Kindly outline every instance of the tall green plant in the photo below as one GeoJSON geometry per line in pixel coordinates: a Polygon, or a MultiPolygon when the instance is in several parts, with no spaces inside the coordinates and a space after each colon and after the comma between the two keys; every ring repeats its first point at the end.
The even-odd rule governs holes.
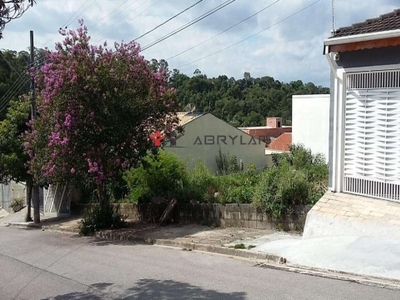
{"type": "Polygon", "coordinates": [[[226,175],[234,173],[243,172],[244,168],[242,162],[238,160],[236,156],[230,156],[229,153],[222,153],[221,149],[220,148],[217,157],[216,155],[217,175],[226,175]]]}
{"type": "Polygon", "coordinates": [[[162,150],[155,154],[148,154],[142,161],[138,168],[133,168],[125,172],[124,179],[126,181],[129,192],[129,199],[133,202],[149,201],[153,197],[164,197],[168,199],[174,198],[178,200],[184,200],[184,189],[188,189],[188,173],[185,164],[179,160],[177,156],[162,150]]]}
{"type": "Polygon", "coordinates": [[[284,214],[289,212],[296,205],[305,205],[314,204],[325,193],[328,179],[328,167],[322,155],[316,155],[312,154],[311,150],[307,149],[302,145],[292,145],[289,153],[279,154],[273,155],[274,166],[263,173],[262,178],[255,190],[253,201],[256,205],[266,209],[277,220],[284,214]]]}

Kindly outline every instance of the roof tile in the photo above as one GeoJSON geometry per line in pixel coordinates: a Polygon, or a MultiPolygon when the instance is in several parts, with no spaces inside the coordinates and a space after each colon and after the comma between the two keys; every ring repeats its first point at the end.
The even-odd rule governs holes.
{"type": "Polygon", "coordinates": [[[355,35],[361,34],[378,32],[385,31],[400,29],[400,9],[397,9],[392,12],[384,14],[376,18],[371,19],[367,19],[366,21],[337,29],[334,34],[331,38],[355,35]]]}
{"type": "Polygon", "coordinates": [[[279,137],[275,139],[269,144],[268,149],[273,150],[288,151],[290,150],[290,146],[292,143],[292,134],[290,133],[284,133],[279,136],[279,137]]]}

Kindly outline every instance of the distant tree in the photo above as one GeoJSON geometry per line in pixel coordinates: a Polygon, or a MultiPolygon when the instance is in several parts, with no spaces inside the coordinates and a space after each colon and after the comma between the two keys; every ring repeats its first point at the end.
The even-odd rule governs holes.
{"type": "Polygon", "coordinates": [[[4,119],[11,99],[16,99],[20,96],[29,93],[30,81],[27,75],[27,72],[29,64],[29,53],[25,51],[2,50],[0,56],[0,121],[4,119]]]}
{"type": "Polygon", "coordinates": [[[197,76],[197,75],[201,75],[202,74],[200,70],[198,69],[196,69],[193,74],[197,76]]]}
{"type": "Polygon", "coordinates": [[[329,93],[329,88],[325,88],[311,83],[304,84],[301,80],[293,81],[289,83],[283,83],[269,76],[265,76],[258,78],[252,78],[250,72],[245,72],[242,79],[235,80],[233,77],[229,78],[223,75],[213,78],[209,78],[198,70],[195,72],[194,76],[190,77],[174,69],[171,78],[171,83],[177,91],[179,101],[184,105],[191,103],[195,105],[198,112],[210,112],[234,126],[258,126],[265,125],[265,117],[272,116],[281,116],[285,125],[291,124],[292,110],[291,100],[293,95],[300,94],[315,94],[319,93],[324,94],[329,93]]]}

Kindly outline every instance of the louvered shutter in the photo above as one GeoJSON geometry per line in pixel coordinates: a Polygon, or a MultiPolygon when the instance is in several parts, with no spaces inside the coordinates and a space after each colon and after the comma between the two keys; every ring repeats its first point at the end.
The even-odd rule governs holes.
{"type": "Polygon", "coordinates": [[[400,193],[400,71],[387,71],[383,72],[347,73],[346,88],[344,145],[344,160],[343,164],[344,178],[344,191],[369,196],[398,201],[400,193]]]}

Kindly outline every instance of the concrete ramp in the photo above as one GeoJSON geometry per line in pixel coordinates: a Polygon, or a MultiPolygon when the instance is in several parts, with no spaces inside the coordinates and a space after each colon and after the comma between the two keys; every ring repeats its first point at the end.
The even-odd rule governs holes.
{"type": "Polygon", "coordinates": [[[400,239],[400,203],[392,202],[360,196],[341,193],[337,193],[327,192],[314,206],[309,212],[307,216],[303,237],[305,239],[319,237],[348,236],[383,237],[400,239]]]}
{"type": "Polygon", "coordinates": [[[1,208],[0,209],[0,219],[1,219],[9,215],[9,213],[5,210],[1,208]]]}

